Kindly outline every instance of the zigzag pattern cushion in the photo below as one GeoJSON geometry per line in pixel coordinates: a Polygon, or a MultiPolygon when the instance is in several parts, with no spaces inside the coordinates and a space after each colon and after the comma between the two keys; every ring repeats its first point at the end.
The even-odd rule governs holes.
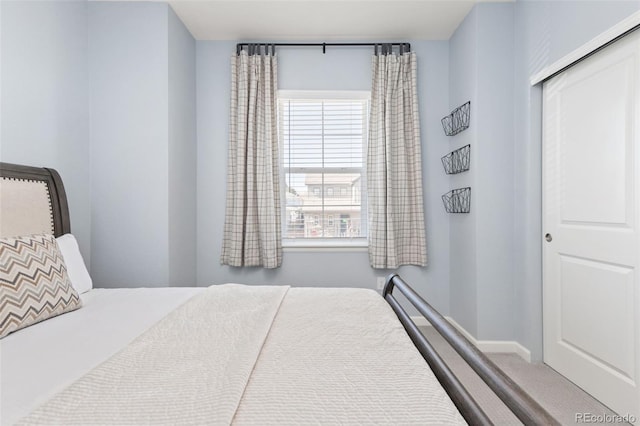
{"type": "Polygon", "coordinates": [[[10,333],[33,324],[76,309],[82,305],[78,294],[71,285],[63,259],[53,235],[34,235],[34,236],[0,239],[0,339],[10,333]]]}

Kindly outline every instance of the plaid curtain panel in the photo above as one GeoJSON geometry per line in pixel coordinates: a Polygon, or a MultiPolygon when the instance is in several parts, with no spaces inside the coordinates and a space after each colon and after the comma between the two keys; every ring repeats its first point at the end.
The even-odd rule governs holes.
{"type": "Polygon", "coordinates": [[[404,264],[424,266],[427,261],[423,204],[420,136],[417,91],[417,61],[415,52],[399,55],[374,55],[373,60],[373,70],[367,163],[367,180],[369,207],[369,258],[372,268],[392,269],[404,264]]]}
{"type": "Polygon", "coordinates": [[[278,139],[277,134],[277,60],[276,56],[260,54],[250,55],[244,50],[232,58],[232,77],[230,131],[227,183],[226,212],[221,264],[233,266],[262,266],[266,268],[276,268],[281,265],[282,257],[278,139]]]}

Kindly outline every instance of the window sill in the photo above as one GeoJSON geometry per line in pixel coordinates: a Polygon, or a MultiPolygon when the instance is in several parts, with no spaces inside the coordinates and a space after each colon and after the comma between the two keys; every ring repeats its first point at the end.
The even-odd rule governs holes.
{"type": "Polygon", "coordinates": [[[368,243],[366,239],[356,239],[358,240],[336,241],[325,240],[309,241],[283,241],[283,251],[288,252],[366,252],[368,249],[368,243]]]}

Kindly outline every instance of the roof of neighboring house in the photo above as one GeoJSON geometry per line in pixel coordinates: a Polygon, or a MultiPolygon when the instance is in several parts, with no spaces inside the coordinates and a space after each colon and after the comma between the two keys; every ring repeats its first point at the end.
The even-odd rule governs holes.
{"type": "Polygon", "coordinates": [[[334,185],[338,184],[347,185],[351,185],[355,182],[360,178],[360,174],[346,173],[326,173],[323,180],[323,174],[307,174],[305,178],[305,185],[321,185],[319,184],[329,185],[333,184],[334,185]]]}

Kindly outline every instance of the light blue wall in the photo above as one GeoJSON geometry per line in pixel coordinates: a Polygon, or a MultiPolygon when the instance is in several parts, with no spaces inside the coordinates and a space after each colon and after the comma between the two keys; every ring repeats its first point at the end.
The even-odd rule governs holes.
{"type": "Polygon", "coordinates": [[[168,109],[167,72],[168,57],[167,40],[167,5],[159,3],[89,2],[89,14],[91,147],[92,243],[92,275],[95,285],[101,287],[138,286],[168,286],[168,274],[168,142],[167,113],[168,109]]]}
{"type": "Polygon", "coordinates": [[[1,15],[0,28],[1,104],[0,161],[37,166],[53,167],[59,171],[64,181],[69,202],[72,231],[77,238],[87,266],[90,261],[90,238],[91,233],[88,86],[87,5],[85,1],[52,2],[48,1],[1,1],[0,5],[1,15]]]}
{"type": "Polygon", "coordinates": [[[197,147],[196,124],[196,95],[195,40],[171,8],[168,8],[168,121],[169,165],[168,170],[169,192],[169,281],[171,285],[195,285],[197,281],[196,258],[196,203],[196,155],[197,147]]]}
{"type": "Polygon", "coordinates": [[[90,2],[76,1],[1,1],[1,100],[0,161],[56,168],[62,175],[69,199],[72,229],[97,286],[196,285],[196,216],[195,41],[168,5],[160,3],[138,3],[90,2]]]}
{"type": "Polygon", "coordinates": [[[471,119],[469,128],[455,136],[449,138],[451,151],[471,143],[471,162],[469,171],[456,175],[452,175],[449,180],[449,189],[471,186],[471,208],[469,214],[450,214],[450,245],[449,249],[450,265],[450,310],[452,318],[473,335],[477,335],[477,320],[478,312],[477,303],[476,240],[477,192],[476,179],[477,166],[476,143],[478,138],[477,99],[477,68],[478,58],[477,35],[477,9],[473,8],[450,39],[449,67],[450,71],[449,90],[450,110],[471,100],[471,119]]]}
{"type": "Polygon", "coordinates": [[[471,100],[471,123],[469,129],[451,138],[453,149],[471,143],[471,164],[470,171],[450,177],[451,188],[471,186],[471,210],[469,214],[451,215],[450,236],[451,316],[477,338],[485,340],[509,340],[513,338],[513,261],[513,201],[513,63],[514,57],[513,34],[513,19],[514,5],[510,3],[494,4],[484,3],[476,6],[467,16],[450,40],[450,91],[451,109],[471,100]]]}
{"type": "Polygon", "coordinates": [[[530,77],[631,14],[640,10],[640,0],[623,1],[518,1],[515,5],[515,17],[514,120],[514,255],[514,283],[515,287],[514,322],[516,329],[516,340],[531,350],[533,360],[542,360],[542,259],[541,190],[541,86],[531,87],[529,83],[530,77]]]}
{"type": "MultiPolygon", "coordinates": [[[[219,264],[224,219],[230,86],[230,57],[235,51],[235,43],[198,41],[197,47],[198,135],[198,285],[227,282],[288,284],[302,286],[345,286],[375,288],[377,276],[384,276],[391,271],[375,271],[369,267],[367,252],[285,252],[282,267],[276,270],[265,270],[257,268],[230,268],[219,264]]],[[[449,248],[448,217],[443,211],[440,195],[447,191],[448,183],[440,162],[440,157],[448,152],[449,144],[442,131],[439,120],[448,110],[448,42],[412,41],[412,49],[418,53],[418,83],[423,145],[423,171],[429,264],[426,268],[402,267],[401,274],[439,309],[446,313],[449,305],[449,248]]],[[[372,48],[328,49],[324,56],[319,49],[301,48],[280,48],[279,53],[279,89],[345,90],[370,90],[372,48]]]]}
{"type": "Polygon", "coordinates": [[[195,42],[166,3],[136,2],[89,2],[89,60],[90,68],[92,243],[93,252],[92,273],[95,285],[104,287],[141,286],[195,285],[195,223],[196,213],[195,186],[195,42]]]}
{"type": "Polygon", "coordinates": [[[513,200],[513,117],[514,3],[481,3],[477,7],[478,30],[477,34],[478,78],[476,118],[477,132],[477,142],[474,150],[477,182],[474,203],[477,215],[476,249],[477,255],[478,338],[484,340],[510,340],[514,338],[513,309],[514,286],[513,281],[513,200]]]}

